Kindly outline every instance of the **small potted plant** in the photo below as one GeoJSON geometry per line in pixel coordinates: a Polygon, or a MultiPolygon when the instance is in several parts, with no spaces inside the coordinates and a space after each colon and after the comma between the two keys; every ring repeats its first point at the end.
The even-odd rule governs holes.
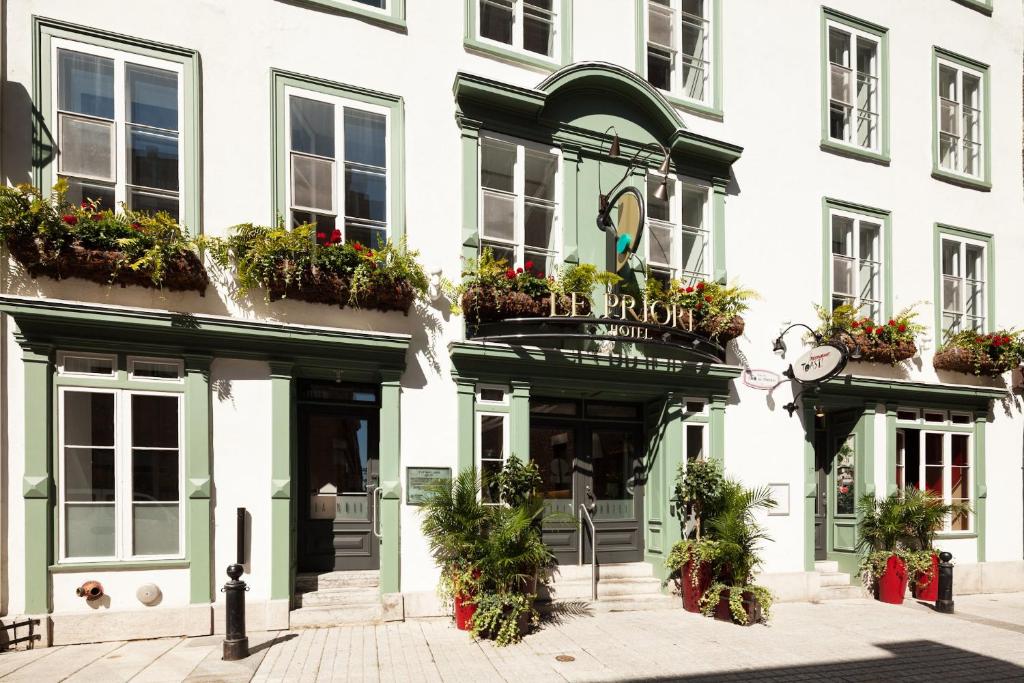
{"type": "Polygon", "coordinates": [[[965,331],[953,335],[937,350],[932,363],[936,369],[992,377],[998,376],[1019,366],[1024,362],[1024,341],[1019,330],[998,330],[988,334],[982,334],[972,331],[965,331]]]}
{"type": "Polygon", "coordinates": [[[926,328],[916,321],[918,314],[913,305],[902,310],[886,322],[874,321],[870,316],[860,316],[852,306],[842,305],[830,310],[821,306],[815,306],[821,323],[817,331],[822,337],[845,345],[850,351],[859,348],[862,361],[895,365],[916,356],[918,352],[917,341],[926,328]]]}
{"type": "Polygon", "coordinates": [[[712,565],[718,555],[718,544],[712,539],[702,538],[702,529],[707,518],[717,512],[716,507],[721,499],[725,483],[720,464],[717,460],[696,459],[679,466],[673,498],[679,512],[689,512],[693,519],[692,538],[684,538],[673,547],[666,559],[666,567],[677,577],[685,611],[700,612],[700,600],[712,582],[712,565]]]}
{"type": "Polygon", "coordinates": [[[910,578],[921,574],[929,569],[931,562],[931,551],[916,551],[911,547],[913,540],[913,511],[916,505],[916,495],[911,487],[904,491],[897,491],[884,498],[876,499],[872,494],[865,494],[858,502],[859,549],[865,552],[860,565],[864,585],[871,589],[879,601],[894,604],[902,604],[910,578]]]}

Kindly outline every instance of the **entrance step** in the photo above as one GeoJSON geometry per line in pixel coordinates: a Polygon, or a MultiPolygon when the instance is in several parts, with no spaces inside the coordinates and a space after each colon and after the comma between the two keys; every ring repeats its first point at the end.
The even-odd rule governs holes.
{"type": "Polygon", "coordinates": [[[317,574],[307,573],[297,575],[295,603],[298,608],[290,612],[290,628],[306,628],[325,627],[342,624],[381,623],[383,614],[383,609],[379,592],[379,570],[364,571],[340,571],[317,574]]]}
{"type": "Polygon", "coordinates": [[[819,572],[820,587],[834,587],[849,586],[851,585],[850,576],[848,573],[842,573],[838,572],[830,573],[823,573],[819,572]]]}
{"type": "Polygon", "coordinates": [[[819,576],[819,585],[818,600],[823,601],[855,599],[868,597],[866,591],[859,583],[853,584],[849,573],[839,571],[838,561],[815,561],[815,569],[819,576]]]}
{"type": "Polygon", "coordinates": [[[870,597],[866,590],[860,585],[838,585],[836,586],[822,586],[819,590],[818,596],[820,601],[859,599],[870,597]]]}
{"type": "Polygon", "coordinates": [[[839,573],[839,565],[837,561],[815,561],[815,571],[822,573],[839,573]]]}
{"type": "Polygon", "coordinates": [[[584,609],[597,612],[646,610],[676,607],[678,600],[662,592],[662,582],[654,576],[652,564],[643,562],[603,564],[597,567],[598,600],[593,602],[590,565],[561,565],[554,571],[550,585],[540,591],[541,610],[548,612],[558,612],[561,608],[572,609],[584,609]]]}

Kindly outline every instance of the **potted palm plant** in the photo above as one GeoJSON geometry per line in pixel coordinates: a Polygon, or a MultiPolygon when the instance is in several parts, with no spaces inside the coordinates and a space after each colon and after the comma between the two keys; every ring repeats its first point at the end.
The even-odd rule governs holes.
{"type": "Polygon", "coordinates": [[[858,549],[866,552],[860,564],[864,584],[872,590],[878,600],[892,604],[902,604],[910,577],[919,575],[927,570],[931,561],[931,552],[918,552],[912,548],[914,510],[918,507],[916,490],[910,487],[904,490],[895,492],[884,498],[876,499],[872,494],[864,494],[858,503],[859,520],[858,525],[860,539],[858,549]]]}
{"type": "Polygon", "coordinates": [[[955,519],[971,512],[970,505],[964,502],[944,503],[941,497],[931,492],[909,487],[903,491],[907,521],[915,549],[925,557],[921,561],[927,561],[926,568],[911,577],[911,591],[915,598],[925,601],[934,601],[938,599],[938,551],[934,546],[935,534],[942,529],[947,518],[955,519]]]}
{"type": "Polygon", "coordinates": [[[666,560],[666,566],[677,579],[685,611],[700,612],[700,600],[711,584],[713,563],[718,555],[718,544],[714,539],[702,538],[702,530],[707,518],[715,514],[723,493],[724,481],[720,463],[715,460],[693,460],[679,466],[673,499],[679,511],[693,515],[692,539],[689,534],[673,547],[666,560]]]}

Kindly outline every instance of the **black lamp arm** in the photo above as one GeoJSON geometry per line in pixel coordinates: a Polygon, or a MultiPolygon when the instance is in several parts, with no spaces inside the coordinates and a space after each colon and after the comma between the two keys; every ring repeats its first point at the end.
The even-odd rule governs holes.
{"type": "Polygon", "coordinates": [[[778,335],[777,339],[781,340],[789,331],[795,327],[802,327],[808,330],[814,337],[817,342],[822,341],[822,335],[818,332],[807,325],[802,323],[794,323],[790,325],[778,335]]]}

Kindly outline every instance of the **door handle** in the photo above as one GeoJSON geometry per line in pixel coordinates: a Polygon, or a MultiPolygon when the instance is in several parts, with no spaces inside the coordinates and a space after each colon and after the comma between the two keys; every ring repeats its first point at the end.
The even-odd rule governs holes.
{"type": "Polygon", "coordinates": [[[377,539],[382,539],[382,533],[379,527],[379,502],[382,496],[382,487],[376,486],[371,493],[372,498],[371,505],[371,531],[377,539]]]}

